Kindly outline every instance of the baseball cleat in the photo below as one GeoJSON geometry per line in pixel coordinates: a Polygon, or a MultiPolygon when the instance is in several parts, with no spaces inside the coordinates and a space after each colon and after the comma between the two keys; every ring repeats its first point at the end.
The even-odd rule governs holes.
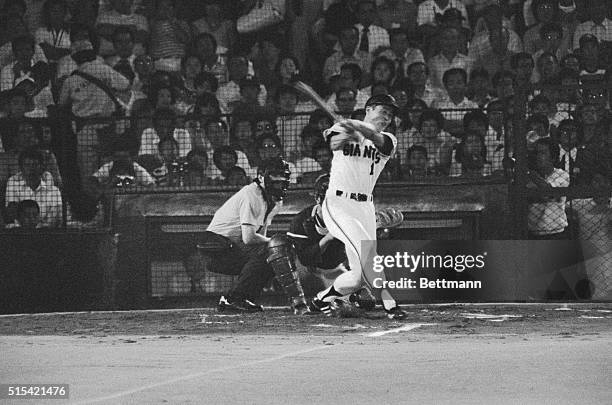
{"type": "Polygon", "coordinates": [[[327,316],[332,316],[332,309],[330,304],[319,299],[316,296],[311,299],[310,304],[310,310],[314,312],[320,312],[327,316]]]}
{"type": "Polygon", "coordinates": [[[385,309],[387,316],[389,319],[400,320],[406,318],[407,314],[407,313],[398,306],[396,306],[388,310],[385,309]]]}
{"type": "Polygon", "coordinates": [[[294,306],[293,305],[293,309],[294,315],[308,315],[312,313],[311,309],[309,307],[306,303],[300,303],[294,306]]]}
{"type": "Polygon", "coordinates": [[[242,300],[243,304],[249,313],[250,312],[262,312],[263,310],[263,306],[247,299],[243,299],[245,300],[242,300]]]}
{"type": "Polygon", "coordinates": [[[228,296],[221,296],[221,297],[217,306],[217,310],[220,312],[228,311],[243,312],[258,312],[263,311],[263,307],[252,302],[246,299],[241,299],[235,298],[228,296]]]}

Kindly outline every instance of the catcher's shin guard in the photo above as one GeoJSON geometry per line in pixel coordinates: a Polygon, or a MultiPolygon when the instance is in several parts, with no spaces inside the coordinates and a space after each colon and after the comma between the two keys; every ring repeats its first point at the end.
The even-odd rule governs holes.
{"type": "Polygon", "coordinates": [[[268,243],[268,256],[266,261],[272,268],[277,280],[290,299],[293,310],[299,312],[302,308],[306,308],[307,306],[295,263],[295,251],[292,242],[287,236],[280,234],[275,234],[268,243]]]}

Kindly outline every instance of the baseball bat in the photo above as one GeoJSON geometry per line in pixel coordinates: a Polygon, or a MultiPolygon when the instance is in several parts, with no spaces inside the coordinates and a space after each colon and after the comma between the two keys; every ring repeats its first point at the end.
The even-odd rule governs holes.
{"type": "Polygon", "coordinates": [[[299,80],[293,82],[293,87],[302,93],[310,99],[328,115],[335,122],[341,121],[343,118],[339,115],[334,112],[329,106],[317,93],[312,87],[305,83],[299,80]]]}

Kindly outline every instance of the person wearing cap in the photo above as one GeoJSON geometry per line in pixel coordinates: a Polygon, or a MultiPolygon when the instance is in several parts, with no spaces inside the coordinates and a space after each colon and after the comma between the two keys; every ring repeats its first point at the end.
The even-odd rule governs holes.
{"type": "Polygon", "coordinates": [[[376,218],[372,192],[380,175],[390,158],[395,154],[397,142],[395,135],[384,131],[392,123],[399,108],[394,98],[389,95],[377,95],[367,99],[365,111],[366,115],[363,121],[351,119],[340,121],[324,132],[324,137],[333,150],[333,155],[329,183],[322,209],[322,218],[330,234],[344,244],[351,271],[343,273],[336,278],[331,286],[317,293],[311,302],[311,308],[331,316],[332,306],[336,299],[360,290],[365,284],[377,289],[376,294],[380,297],[388,317],[392,319],[403,319],[406,315],[386,288],[374,282],[384,280],[384,273],[375,273],[365,266],[376,253],[376,218]],[[359,134],[361,138],[350,140],[351,133],[354,138],[359,134]]]}
{"type": "MultiPolygon", "coordinates": [[[[115,102],[99,85],[80,75],[73,73],[64,80],[61,89],[58,104],[64,106],[71,106],[71,110],[74,115],[80,118],[102,117],[111,118],[117,109],[115,102]]],[[[129,90],[130,82],[122,75],[96,56],[92,43],[87,40],[81,40],[71,43],[71,55],[78,67],[77,71],[93,77],[106,86],[108,91],[119,93],[129,90]]],[[[99,143],[107,140],[98,138],[98,130],[107,127],[115,121],[100,123],[87,123],[81,128],[77,128],[77,161],[82,179],[92,174],[98,167],[98,159],[102,156],[98,155],[99,143]]]]}
{"type": "Polygon", "coordinates": [[[591,19],[578,25],[574,33],[573,42],[573,49],[577,49],[580,45],[580,39],[586,34],[591,34],[596,37],[599,41],[603,41],[612,42],[612,20],[607,18],[609,9],[609,0],[586,0],[586,8],[588,11],[591,19]]]}

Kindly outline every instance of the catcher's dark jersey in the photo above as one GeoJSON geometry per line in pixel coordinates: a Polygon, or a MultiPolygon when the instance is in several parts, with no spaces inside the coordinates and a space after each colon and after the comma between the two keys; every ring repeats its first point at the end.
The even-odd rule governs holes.
{"type": "Polygon", "coordinates": [[[343,243],[336,239],[332,240],[322,254],[319,244],[319,241],[324,237],[315,229],[314,208],[314,204],[300,211],[293,220],[290,227],[290,233],[306,237],[308,238],[293,237],[297,252],[298,257],[301,263],[306,266],[315,266],[324,269],[333,269],[346,260],[345,248],[343,243]]]}

